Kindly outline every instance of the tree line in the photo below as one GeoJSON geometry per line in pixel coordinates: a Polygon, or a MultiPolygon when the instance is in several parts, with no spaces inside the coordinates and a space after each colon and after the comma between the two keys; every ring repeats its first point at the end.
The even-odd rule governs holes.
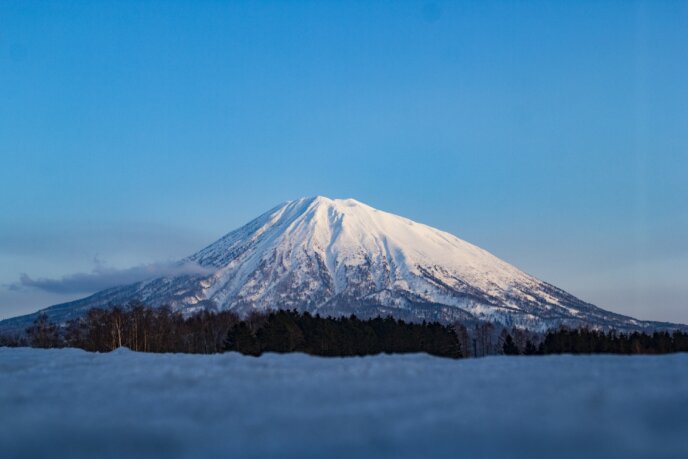
{"type": "Polygon", "coordinates": [[[677,330],[671,333],[664,331],[657,331],[651,334],[638,332],[626,333],[619,333],[612,331],[605,332],[591,329],[583,328],[579,329],[562,329],[548,332],[538,349],[538,353],[547,354],[595,354],[599,353],[616,354],[663,354],[679,352],[688,352],[688,333],[677,330]]]}
{"type": "Polygon", "coordinates": [[[459,342],[453,328],[437,323],[410,323],[388,317],[362,320],[353,315],[346,317],[325,317],[292,311],[281,310],[272,312],[260,318],[261,323],[252,329],[251,324],[243,321],[230,330],[225,349],[251,355],[259,355],[264,352],[302,352],[313,355],[326,356],[359,356],[383,353],[414,353],[421,352],[437,356],[455,358],[462,357],[459,342]]]}
{"type": "Polygon", "coordinates": [[[507,328],[488,322],[448,326],[437,323],[410,323],[388,317],[363,320],[353,315],[348,317],[326,317],[293,311],[277,310],[266,313],[253,313],[242,319],[231,311],[213,312],[204,310],[187,317],[166,307],[152,308],[136,301],[124,307],[116,306],[105,309],[91,309],[83,316],[60,325],[51,322],[45,314],[40,314],[22,337],[0,336],[0,346],[28,346],[44,348],[75,347],[89,351],[106,352],[122,347],[143,352],[215,353],[234,351],[249,355],[259,355],[265,352],[299,352],[322,356],[358,356],[385,353],[403,353],[424,352],[432,355],[455,358],[500,354],[509,355],[582,354],[659,354],[688,351],[688,334],[682,331],[645,333],[638,332],[624,333],[581,328],[552,330],[543,334],[515,328],[507,328]]]}
{"type": "Polygon", "coordinates": [[[688,333],[678,330],[673,331],[637,332],[621,332],[614,330],[605,331],[588,328],[571,328],[563,327],[542,333],[516,328],[507,328],[491,322],[479,322],[467,325],[459,323],[455,324],[455,330],[461,346],[468,357],[480,357],[488,355],[538,355],[561,354],[663,354],[679,352],[688,352],[688,333]]]}
{"type": "Polygon", "coordinates": [[[688,333],[676,330],[671,333],[664,331],[656,331],[652,333],[637,332],[623,333],[612,330],[604,331],[586,328],[571,329],[567,328],[562,328],[549,331],[544,334],[532,334],[524,340],[523,335],[528,336],[527,332],[518,329],[516,335],[520,336],[521,340],[514,339],[510,333],[503,331],[498,341],[499,353],[506,355],[539,355],[562,354],[664,354],[680,352],[688,352],[688,333]]]}

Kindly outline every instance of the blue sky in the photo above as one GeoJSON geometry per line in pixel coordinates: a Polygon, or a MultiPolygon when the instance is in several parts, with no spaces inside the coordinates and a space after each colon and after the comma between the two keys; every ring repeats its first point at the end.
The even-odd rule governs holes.
{"type": "Polygon", "coordinates": [[[90,293],[53,291],[20,284],[20,277],[56,279],[80,273],[126,272],[188,255],[282,201],[312,195],[353,198],[451,232],[490,251],[522,269],[602,307],[646,319],[688,321],[688,2],[56,2],[2,1],[0,13],[0,319],[90,293]]]}

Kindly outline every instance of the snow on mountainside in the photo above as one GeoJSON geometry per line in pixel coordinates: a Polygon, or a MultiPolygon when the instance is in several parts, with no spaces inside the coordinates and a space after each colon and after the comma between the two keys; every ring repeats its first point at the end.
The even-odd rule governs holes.
{"type": "MultiPolygon", "coordinates": [[[[204,308],[214,310],[231,309],[241,314],[278,308],[295,309],[334,315],[354,313],[363,317],[391,314],[407,320],[487,320],[540,330],[561,325],[586,325],[624,329],[655,328],[672,328],[671,324],[638,321],[600,309],[519,270],[482,249],[440,230],[376,209],[352,199],[334,199],[315,197],[285,202],[179,263],[196,263],[204,268],[196,275],[158,278],[103,291],[84,299],[51,307],[45,310],[53,320],[63,321],[78,316],[88,309],[137,299],[152,305],[169,305],[188,314],[204,308]]],[[[0,322],[0,330],[26,326],[31,315],[0,322]]]]}

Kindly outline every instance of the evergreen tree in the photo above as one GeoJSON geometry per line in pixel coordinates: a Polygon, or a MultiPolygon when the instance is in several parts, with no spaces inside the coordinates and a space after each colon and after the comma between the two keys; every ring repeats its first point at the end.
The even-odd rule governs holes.
{"type": "Polygon", "coordinates": [[[518,348],[515,344],[511,335],[512,334],[507,334],[505,339],[504,342],[502,350],[504,355],[519,355],[520,353],[518,348]]]}
{"type": "Polygon", "coordinates": [[[533,355],[537,354],[537,349],[533,342],[527,339],[524,351],[525,356],[526,355],[533,355]]]}

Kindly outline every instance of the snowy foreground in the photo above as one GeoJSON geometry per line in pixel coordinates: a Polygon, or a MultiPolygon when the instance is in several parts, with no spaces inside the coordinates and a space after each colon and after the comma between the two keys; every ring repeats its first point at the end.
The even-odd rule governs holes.
{"type": "Polygon", "coordinates": [[[563,457],[688,458],[688,354],[653,357],[595,356],[501,357],[457,361],[421,355],[328,359],[297,355],[267,355],[255,358],[232,354],[206,356],[141,354],[123,350],[107,354],[94,354],[76,350],[0,349],[0,441],[2,458],[29,457],[223,457],[394,457],[512,457],[535,458],[563,457]]]}

